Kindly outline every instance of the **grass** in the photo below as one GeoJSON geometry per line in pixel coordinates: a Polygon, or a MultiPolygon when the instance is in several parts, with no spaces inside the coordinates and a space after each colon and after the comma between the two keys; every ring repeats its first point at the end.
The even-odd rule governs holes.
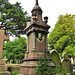
{"type": "Polygon", "coordinates": [[[14,64],[10,63],[12,64],[4,64],[7,65],[23,65],[21,64],[14,64]]]}

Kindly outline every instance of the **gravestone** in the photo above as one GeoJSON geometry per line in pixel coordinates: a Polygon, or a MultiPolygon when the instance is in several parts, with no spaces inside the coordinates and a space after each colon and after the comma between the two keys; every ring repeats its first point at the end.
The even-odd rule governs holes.
{"type": "Polygon", "coordinates": [[[0,30],[0,75],[10,75],[10,72],[7,71],[7,66],[5,65],[5,61],[6,60],[2,59],[3,48],[3,44],[4,40],[9,40],[9,37],[4,35],[5,31],[6,30],[0,30]]]}
{"type": "Polygon", "coordinates": [[[68,57],[67,53],[63,53],[62,60],[61,59],[62,65],[62,71],[66,73],[68,74],[66,75],[72,75],[73,68],[71,62],[71,61],[68,57]]]}
{"type": "Polygon", "coordinates": [[[61,66],[61,60],[59,55],[57,51],[56,50],[52,50],[51,52],[50,50],[50,56],[51,54],[52,61],[55,65],[57,67],[61,66]]]}

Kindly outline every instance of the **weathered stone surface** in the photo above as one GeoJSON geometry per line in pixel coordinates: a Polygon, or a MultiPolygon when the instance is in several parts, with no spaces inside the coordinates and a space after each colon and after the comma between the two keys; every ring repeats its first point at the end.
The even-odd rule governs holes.
{"type": "Polygon", "coordinates": [[[8,36],[4,36],[5,30],[0,30],[0,60],[2,58],[3,46],[3,44],[4,40],[9,40],[9,37],[8,36]]]}
{"type": "Polygon", "coordinates": [[[54,66],[59,67],[61,64],[61,60],[59,55],[57,51],[56,50],[52,50],[50,53],[51,57],[53,59],[52,62],[56,65],[54,66]]]}
{"type": "Polygon", "coordinates": [[[5,63],[6,63],[4,59],[0,59],[0,65],[5,65],[5,63]]]}
{"type": "Polygon", "coordinates": [[[0,75],[10,75],[10,72],[7,71],[7,65],[5,65],[5,60],[1,59],[0,60],[0,75]]]}
{"type": "Polygon", "coordinates": [[[24,74],[27,75],[25,74],[30,75],[34,75],[34,73],[32,73],[36,70],[33,68],[37,67],[37,63],[35,62],[38,60],[34,59],[31,59],[31,61],[29,60],[30,61],[25,61],[21,66],[20,70],[20,74],[24,74]]]}
{"type": "Polygon", "coordinates": [[[7,65],[7,71],[12,72],[20,72],[20,66],[22,65],[7,65]]]}
{"type": "Polygon", "coordinates": [[[10,75],[10,72],[7,71],[7,66],[5,64],[5,60],[2,59],[3,48],[3,44],[4,40],[9,40],[9,37],[4,35],[5,31],[6,30],[0,30],[0,75],[10,75]]]}
{"type": "Polygon", "coordinates": [[[3,71],[7,71],[7,66],[5,65],[0,65],[0,72],[3,71]]]}
{"type": "Polygon", "coordinates": [[[27,46],[28,44],[27,48],[27,52],[24,59],[24,62],[21,66],[20,70],[20,74],[27,75],[34,75],[33,73],[35,70],[36,65],[37,67],[37,63],[36,63],[40,56],[45,55],[43,56],[48,56],[51,60],[50,55],[51,54],[47,52],[48,48],[47,47],[47,38],[48,30],[50,27],[51,26],[47,25],[48,18],[46,21],[46,18],[44,22],[42,19],[42,10],[38,4],[38,0],[36,0],[36,4],[32,10],[32,14],[31,21],[28,21],[27,24],[27,28],[26,26],[25,31],[27,35],[28,40],[27,43],[28,41],[27,46]]]}
{"type": "Polygon", "coordinates": [[[0,75],[10,75],[10,72],[6,71],[2,71],[4,72],[0,72],[0,75]]]}
{"type": "Polygon", "coordinates": [[[62,58],[63,56],[62,63],[62,71],[67,73],[67,75],[71,75],[71,74],[73,70],[72,65],[70,59],[68,57],[67,53],[63,53],[63,54],[62,58]]]}

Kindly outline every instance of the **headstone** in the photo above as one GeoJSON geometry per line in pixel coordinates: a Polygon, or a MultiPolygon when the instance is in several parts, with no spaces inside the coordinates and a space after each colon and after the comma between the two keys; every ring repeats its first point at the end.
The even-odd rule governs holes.
{"type": "Polygon", "coordinates": [[[71,61],[68,57],[67,53],[63,53],[63,54],[62,58],[63,56],[61,63],[62,61],[62,71],[66,73],[68,74],[66,75],[71,75],[73,70],[72,66],[71,61]]]}
{"type": "Polygon", "coordinates": [[[55,50],[54,50],[50,51],[50,52],[52,60],[56,67],[59,67],[61,64],[61,60],[59,55],[57,51],[55,50]]]}
{"type": "Polygon", "coordinates": [[[10,72],[7,71],[7,66],[5,65],[5,61],[6,60],[2,59],[3,48],[3,44],[4,40],[9,40],[9,37],[4,35],[5,31],[6,30],[0,30],[0,75],[10,75],[10,72]]]}

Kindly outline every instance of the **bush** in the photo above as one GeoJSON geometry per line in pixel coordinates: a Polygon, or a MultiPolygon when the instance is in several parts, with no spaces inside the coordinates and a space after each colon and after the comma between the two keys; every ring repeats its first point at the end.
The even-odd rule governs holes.
{"type": "Polygon", "coordinates": [[[66,73],[62,72],[62,66],[54,68],[54,70],[50,65],[51,62],[48,57],[44,56],[42,58],[41,56],[37,62],[38,65],[35,69],[37,70],[33,72],[35,73],[33,74],[38,75],[53,75],[57,74],[62,75],[66,75],[66,73]]]}
{"type": "Polygon", "coordinates": [[[34,68],[37,70],[33,73],[35,74],[42,75],[53,75],[54,73],[54,68],[53,70],[51,66],[50,68],[50,59],[49,61],[48,57],[43,56],[45,57],[40,57],[38,62],[37,60],[38,67],[34,68]]]}

